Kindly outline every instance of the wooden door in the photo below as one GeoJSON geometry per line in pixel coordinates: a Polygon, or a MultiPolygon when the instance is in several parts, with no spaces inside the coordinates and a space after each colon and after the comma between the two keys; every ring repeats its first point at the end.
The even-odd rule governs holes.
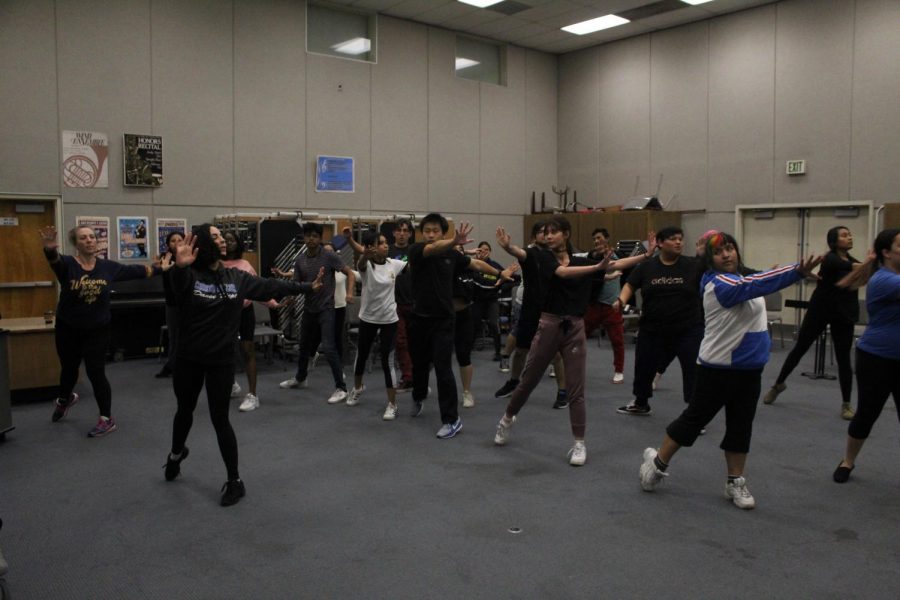
{"type": "MultiPolygon", "coordinates": [[[[44,256],[38,231],[42,227],[56,224],[55,200],[42,200],[3,198],[0,202],[0,296],[0,312],[3,318],[18,318],[42,316],[45,311],[55,310],[57,298],[57,281],[44,256]]],[[[60,232],[62,238],[66,233],[60,232]]]]}

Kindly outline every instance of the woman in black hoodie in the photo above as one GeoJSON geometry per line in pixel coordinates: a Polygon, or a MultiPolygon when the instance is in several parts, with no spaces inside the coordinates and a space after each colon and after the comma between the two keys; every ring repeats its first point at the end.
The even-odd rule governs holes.
{"type": "Polygon", "coordinates": [[[180,464],[189,454],[185,445],[200,392],[205,382],[211,418],[229,478],[222,489],[221,506],[236,504],[245,494],[245,487],[238,474],[238,454],[236,438],[228,417],[231,387],[234,379],[234,347],[244,300],[268,300],[315,290],[321,286],[321,274],[313,283],[298,283],[255,277],[243,271],[223,267],[221,261],[225,253],[225,240],[218,228],[205,224],[194,227],[177,250],[175,267],[171,269],[171,284],[179,307],[180,335],[173,378],[173,384],[178,406],[174,419],[172,447],[165,466],[166,481],[173,481],[180,472],[180,464]]]}

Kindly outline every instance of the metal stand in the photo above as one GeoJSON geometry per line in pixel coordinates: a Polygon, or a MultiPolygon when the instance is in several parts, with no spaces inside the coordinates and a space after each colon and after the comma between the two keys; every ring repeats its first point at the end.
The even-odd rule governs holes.
{"type": "Polygon", "coordinates": [[[800,373],[804,376],[814,380],[822,379],[829,380],[835,380],[836,376],[825,372],[825,359],[827,351],[827,343],[828,329],[827,327],[816,340],[815,348],[814,371],[800,373]]]}

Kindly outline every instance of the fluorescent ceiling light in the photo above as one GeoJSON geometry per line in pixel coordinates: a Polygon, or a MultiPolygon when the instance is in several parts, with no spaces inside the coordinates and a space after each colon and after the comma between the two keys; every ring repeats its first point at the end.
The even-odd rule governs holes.
{"type": "Polygon", "coordinates": [[[491,6],[499,3],[504,0],[458,0],[461,2],[469,5],[478,7],[483,8],[491,6]]]}
{"type": "Polygon", "coordinates": [[[466,58],[457,57],[455,63],[455,67],[457,71],[460,70],[481,64],[479,63],[481,62],[466,58]]]}
{"type": "Polygon", "coordinates": [[[594,32],[629,23],[629,20],[612,14],[601,17],[566,26],[560,29],[578,35],[583,35],[594,32]]]}
{"type": "Polygon", "coordinates": [[[711,0],[683,0],[681,1],[690,5],[697,5],[702,4],[713,1],[711,0]]]}
{"type": "Polygon", "coordinates": [[[366,38],[358,37],[331,46],[331,48],[337,52],[352,55],[358,55],[370,52],[371,48],[371,40],[366,38]]]}

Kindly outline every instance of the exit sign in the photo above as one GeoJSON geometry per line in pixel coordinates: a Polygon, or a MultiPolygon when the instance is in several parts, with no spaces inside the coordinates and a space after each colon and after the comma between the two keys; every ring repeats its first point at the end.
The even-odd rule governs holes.
{"type": "Polygon", "coordinates": [[[805,160],[788,160],[786,167],[786,175],[804,175],[806,172],[805,164],[805,160]]]}

